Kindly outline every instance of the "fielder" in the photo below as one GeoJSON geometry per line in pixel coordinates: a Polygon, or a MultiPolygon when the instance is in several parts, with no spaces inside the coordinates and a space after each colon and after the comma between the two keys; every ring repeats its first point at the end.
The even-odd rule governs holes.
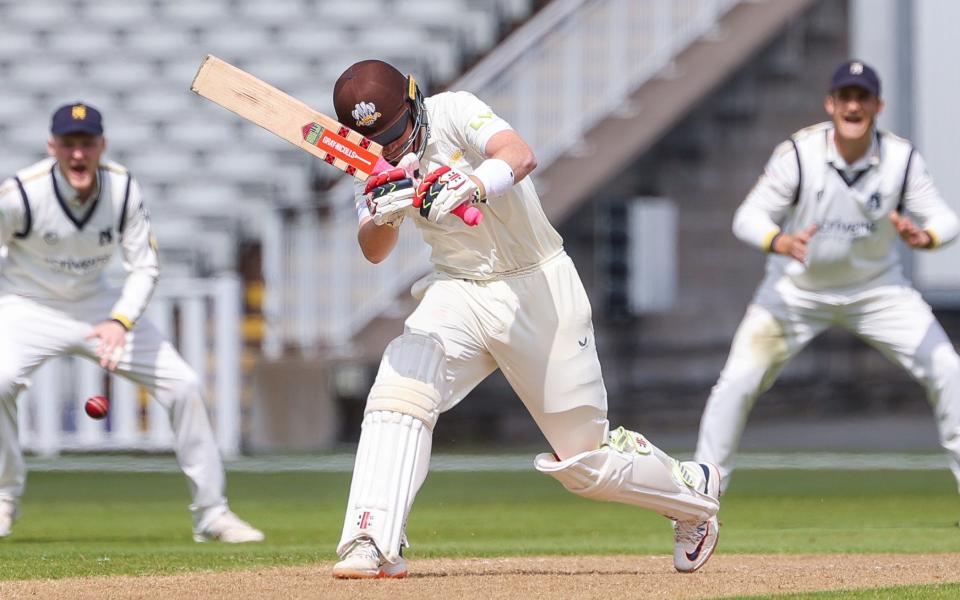
{"type": "Polygon", "coordinates": [[[263,534],[230,512],[224,494],[224,470],[207,416],[198,377],[161,333],[142,315],[158,280],[159,268],[156,247],[138,183],[122,165],[100,161],[106,146],[100,112],[90,106],[79,103],[59,107],[53,115],[48,149],[51,157],[25,168],[0,185],[0,245],[7,245],[7,256],[0,273],[0,537],[9,536],[25,486],[25,467],[19,442],[16,397],[33,371],[48,359],[65,353],[82,356],[147,388],[169,414],[177,459],[187,479],[192,499],[193,528],[195,541],[253,542],[263,540],[263,534]],[[121,252],[128,275],[121,290],[108,289],[102,271],[118,248],[121,252]]]}
{"type": "Polygon", "coordinates": [[[776,148],[759,180],[735,214],[732,230],[740,240],[770,253],[764,277],[733,340],[728,360],[707,402],[700,427],[696,459],[718,464],[726,487],[745,422],[757,396],[771,386],[785,364],[819,333],[832,326],[841,326],[871,344],[925,386],[939,429],[940,442],[949,454],[951,470],[960,482],[960,358],[927,304],[902,274],[898,238],[914,249],[935,249],[955,239],[959,222],[938,193],[919,153],[908,141],[876,128],[876,119],[883,107],[879,80],[873,69],[858,60],[841,64],[834,74],[824,105],[830,121],[802,129],[776,148]]]}
{"type": "Polygon", "coordinates": [[[423,99],[414,81],[386,63],[370,59],[350,66],[338,79],[332,96],[339,120],[384,146],[384,158],[399,167],[371,178],[357,190],[360,248],[374,264],[386,258],[398,240],[398,228],[409,215],[432,249],[433,273],[413,285],[413,295],[421,300],[399,336],[387,346],[366,406],[337,562],[332,573],[339,578],[405,577],[408,568],[401,554],[407,515],[428,471],[433,429],[441,413],[454,407],[485,377],[500,368],[554,450],[535,457],[535,468],[558,479],[571,492],[597,500],[621,502],[653,510],[676,521],[675,568],[692,572],[705,563],[716,545],[719,478],[715,465],[677,462],[636,432],[608,426],[605,388],[595,346],[590,304],[574,265],[564,251],[561,238],[547,220],[528,174],[537,166],[533,152],[514,130],[476,97],[466,92],[444,93],[423,99]],[[464,202],[475,203],[485,217],[477,227],[469,227],[449,212],[464,202]]]}

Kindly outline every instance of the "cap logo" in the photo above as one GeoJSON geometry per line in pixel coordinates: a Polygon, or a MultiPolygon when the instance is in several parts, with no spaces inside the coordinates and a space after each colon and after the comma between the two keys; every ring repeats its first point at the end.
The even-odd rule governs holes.
{"type": "Polygon", "coordinates": [[[87,108],[83,105],[76,105],[72,107],[71,114],[72,119],[77,120],[85,120],[87,116],[87,108]]]}
{"type": "Polygon", "coordinates": [[[860,75],[864,72],[864,67],[862,63],[858,62],[852,62],[849,68],[850,74],[855,75],[860,75]]]}
{"type": "Polygon", "coordinates": [[[355,120],[357,126],[371,126],[381,117],[381,113],[376,111],[376,107],[375,104],[368,102],[359,102],[355,107],[351,114],[355,120]]]}

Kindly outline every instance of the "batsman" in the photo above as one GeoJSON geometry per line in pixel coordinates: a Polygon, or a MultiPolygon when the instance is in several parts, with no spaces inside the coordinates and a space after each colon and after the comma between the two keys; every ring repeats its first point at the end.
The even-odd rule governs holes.
{"type": "Polygon", "coordinates": [[[711,555],[717,542],[720,477],[715,465],[676,461],[649,442],[642,434],[608,424],[606,394],[596,350],[590,304],[572,260],[565,254],[561,238],[546,218],[529,175],[537,165],[534,154],[522,138],[486,104],[468,92],[444,92],[424,99],[413,78],[376,59],[353,64],[337,80],[332,97],[339,121],[384,146],[384,158],[397,167],[372,177],[356,188],[360,247],[367,260],[378,264],[390,254],[398,239],[398,229],[405,220],[412,221],[432,250],[433,272],[413,285],[412,293],[421,302],[405,322],[402,334],[388,344],[366,404],[341,540],[333,573],[338,578],[405,577],[408,569],[400,550],[407,545],[405,526],[411,506],[428,473],[433,431],[440,414],[456,406],[478,384],[499,367],[553,449],[535,457],[534,468],[553,477],[573,493],[596,500],[632,504],[662,514],[675,522],[675,568],[686,573],[700,568],[711,555]],[[466,202],[478,208],[484,216],[477,226],[470,227],[450,212],[466,202]]]}

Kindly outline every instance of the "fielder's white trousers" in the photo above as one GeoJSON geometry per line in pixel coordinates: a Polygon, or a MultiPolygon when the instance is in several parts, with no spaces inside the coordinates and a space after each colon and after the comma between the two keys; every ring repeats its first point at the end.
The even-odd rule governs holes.
{"type": "MultiPolygon", "coordinates": [[[[78,302],[58,304],[41,303],[14,295],[0,295],[0,498],[17,502],[25,488],[25,466],[19,441],[16,396],[28,382],[30,374],[47,359],[65,354],[73,354],[99,363],[95,351],[97,340],[85,340],[93,326],[105,320],[118,296],[115,292],[106,292],[78,302]]],[[[222,461],[210,426],[197,375],[185,362],[176,350],[146,318],[140,320],[128,336],[124,355],[115,373],[145,387],[167,411],[174,435],[174,447],[177,459],[187,479],[193,502],[190,507],[193,517],[195,530],[199,531],[228,509],[224,495],[225,477],[222,461]]]]}
{"type": "Polygon", "coordinates": [[[528,272],[490,281],[473,281],[449,278],[437,273],[414,287],[414,294],[423,300],[405,323],[407,330],[439,336],[446,352],[446,375],[441,397],[441,412],[451,409],[498,367],[532,416],[553,449],[561,459],[599,448],[606,428],[606,394],[596,350],[590,303],[572,260],[563,252],[528,272]]]}
{"type": "Polygon", "coordinates": [[[734,466],[734,459],[748,415],[760,393],[770,388],[786,363],[817,335],[831,326],[839,326],[857,335],[907,371],[924,386],[935,415],[940,444],[948,453],[949,465],[960,486],[960,358],[929,306],[917,291],[907,285],[885,285],[843,293],[814,292],[797,289],[788,279],[784,278],[774,284],[763,284],[735,334],[726,364],[709,397],[701,421],[695,460],[713,462],[719,465],[725,485],[734,466]]]}

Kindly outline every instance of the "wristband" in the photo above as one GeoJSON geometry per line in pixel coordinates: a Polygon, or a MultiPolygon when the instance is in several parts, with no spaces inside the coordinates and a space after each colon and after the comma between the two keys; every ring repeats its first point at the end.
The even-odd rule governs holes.
{"type": "Polygon", "coordinates": [[[778,239],[783,235],[782,232],[777,232],[771,239],[767,252],[776,253],[775,244],[778,239]]]}
{"type": "Polygon", "coordinates": [[[514,174],[512,168],[504,161],[500,159],[492,158],[484,161],[473,171],[473,176],[477,178],[483,186],[485,194],[485,199],[494,198],[498,198],[508,193],[514,184],[514,174]]]}
{"type": "Polygon", "coordinates": [[[110,314],[110,320],[116,322],[122,326],[125,330],[129,332],[133,328],[133,324],[130,320],[123,316],[116,313],[110,314]]]}

